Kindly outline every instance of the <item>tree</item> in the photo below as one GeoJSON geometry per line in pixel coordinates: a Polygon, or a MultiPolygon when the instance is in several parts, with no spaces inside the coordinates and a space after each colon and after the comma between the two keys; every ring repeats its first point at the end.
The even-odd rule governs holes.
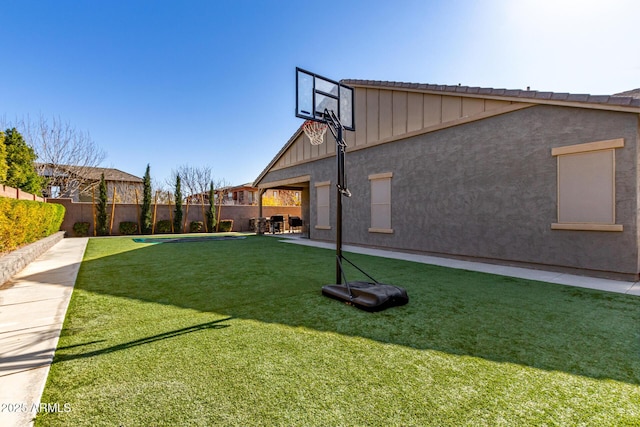
{"type": "Polygon", "coordinates": [[[99,195],[97,205],[96,233],[100,236],[108,235],[107,218],[107,204],[108,202],[107,187],[105,179],[104,174],[102,174],[99,186],[99,195]]]}
{"type": "Polygon", "coordinates": [[[262,198],[262,202],[263,206],[301,206],[301,200],[296,195],[297,192],[290,190],[276,190],[278,191],[269,192],[264,194],[262,198]]]}
{"type": "Polygon", "coordinates": [[[210,181],[210,185],[208,194],[209,200],[209,205],[208,209],[206,213],[207,224],[207,228],[209,232],[213,232],[216,224],[216,220],[215,213],[216,213],[215,206],[215,199],[214,195],[215,195],[214,185],[213,181],[210,181]]]}
{"type": "Polygon", "coordinates": [[[156,199],[158,204],[166,204],[173,203],[175,181],[171,181],[167,180],[162,181],[152,175],[150,178],[152,192],[155,201],[156,199]]]}
{"type": "Polygon", "coordinates": [[[174,176],[180,175],[182,185],[189,197],[190,196],[206,193],[208,189],[209,185],[212,180],[212,172],[210,166],[204,166],[198,167],[187,165],[182,165],[177,168],[177,170],[172,171],[174,176]]]}
{"type": "Polygon", "coordinates": [[[0,131],[0,183],[4,183],[7,177],[7,173],[8,167],[6,157],[5,135],[4,132],[0,131]]]}
{"type": "Polygon", "coordinates": [[[36,153],[38,160],[36,168],[39,175],[48,177],[48,187],[59,190],[55,197],[72,197],[77,193],[87,192],[96,182],[88,178],[90,169],[99,166],[106,157],[106,152],[99,147],[92,139],[89,133],[80,131],[67,122],[63,122],[60,118],[54,118],[50,121],[41,116],[36,123],[32,122],[28,119],[21,122],[20,127],[24,129],[25,137],[36,153]]]}
{"type": "Polygon", "coordinates": [[[180,175],[176,175],[175,190],[175,202],[174,219],[173,217],[174,225],[174,233],[182,233],[182,222],[183,216],[182,205],[182,201],[181,180],[180,175]]]}
{"type": "Polygon", "coordinates": [[[6,156],[7,170],[5,184],[33,194],[40,195],[44,186],[45,180],[38,175],[34,166],[34,162],[37,156],[34,151],[24,140],[21,134],[14,128],[10,128],[5,131],[4,145],[6,150],[6,156]]]}
{"type": "Polygon", "coordinates": [[[152,219],[151,202],[152,198],[150,170],[150,165],[148,164],[146,168],[145,174],[143,178],[143,202],[141,210],[141,216],[140,220],[141,226],[141,234],[151,234],[152,228],[152,219]]]}

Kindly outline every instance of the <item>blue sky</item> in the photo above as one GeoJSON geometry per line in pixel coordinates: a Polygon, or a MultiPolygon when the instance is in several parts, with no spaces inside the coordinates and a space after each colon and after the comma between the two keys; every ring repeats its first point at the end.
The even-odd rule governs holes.
{"type": "Polygon", "coordinates": [[[211,166],[216,179],[235,185],[253,181],[302,122],[295,115],[295,66],[335,79],[362,79],[462,85],[578,93],[611,94],[640,87],[640,56],[638,52],[637,19],[640,14],[640,2],[633,0],[495,0],[295,1],[194,1],[0,0],[0,41],[2,64],[0,68],[0,116],[9,121],[27,116],[58,117],[90,135],[109,154],[104,164],[142,177],[148,162],[155,181],[164,181],[178,165],[211,166]]]}

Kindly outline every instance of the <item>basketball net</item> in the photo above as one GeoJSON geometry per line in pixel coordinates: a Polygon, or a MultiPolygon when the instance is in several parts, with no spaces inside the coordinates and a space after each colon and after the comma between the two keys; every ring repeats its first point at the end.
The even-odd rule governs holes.
{"type": "Polygon", "coordinates": [[[305,134],[309,139],[312,145],[321,145],[324,141],[324,136],[326,132],[328,125],[325,123],[318,122],[311,120],[306,120],[302,127],[305,134]]]}

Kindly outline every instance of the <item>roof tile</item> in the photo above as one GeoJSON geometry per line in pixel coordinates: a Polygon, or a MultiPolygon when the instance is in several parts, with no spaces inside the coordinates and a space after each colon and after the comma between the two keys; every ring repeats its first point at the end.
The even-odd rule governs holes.
{"type": "Polygon", "coordinates": [[[371,86],[385,88],[402,88],[426,90],[434,92],[453,93],[462,93],[501,97],[514,97],[524,99],[559,101],[623,106],[640,107],[640,89],[636,89],[611,96],[606,95],[573,94],[567,93],[543,92],[528,90],[495,88],[473,87],[458,85],[447,85],[425,84],[403,82],[383,81],[361,80],[343,80],[342,82],[346,84],[371,86]]]}
{"type": "Polygon", "coordinates": [[[569,94],[567,101],[583,102],[587,102],[589,95],[587,94],[569,94]]]}
{"type": "Polygon", "coordinates": [[[553,92],[537,92],[536,97],[536,98],[541,99],[551,99],[552,95],[553,97],[553,92]]]}
{"type": "Polygon", "coordinates": [[[605,95],[592,95],[588,96],[588,102],[597,103],[607,103],[610,97],[611,96],[605,95]]]}
{"type": "Polygon", "coordinates": [[[616,105],[631,105],[633,100],[633,98],[629,97],[611,97],[609,103],[616,105]]]}

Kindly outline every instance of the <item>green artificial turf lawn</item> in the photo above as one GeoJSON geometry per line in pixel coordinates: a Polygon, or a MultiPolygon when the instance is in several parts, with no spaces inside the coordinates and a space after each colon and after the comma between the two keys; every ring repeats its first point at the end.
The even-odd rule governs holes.
{"type": "MultiPolygon", "coordinates": [[[[112,426],[234,426],[293,426],[558,425],[640,425],[640,298],[636,297],[347,253],[347,257],[379,280],[407,288],[410,304],[371,314],[322,296],[319,289],[335,278],[333,251],[282,243],[273,238],[252,236],[243,240],[143,245],[128,238],[91,239],[85,254],[42,402],[68,404],[69,412],[39,413],[35,425],[112,426]]],[[[349,280],[362,278],[349,271],[349,280]]]]}

